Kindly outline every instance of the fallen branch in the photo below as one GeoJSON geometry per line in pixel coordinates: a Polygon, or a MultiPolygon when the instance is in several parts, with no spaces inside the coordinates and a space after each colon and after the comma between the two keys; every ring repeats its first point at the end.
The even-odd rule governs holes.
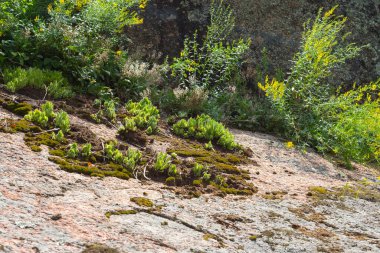
{"type": "Polygon", "coordinates": [[[229,239],[222,235],[217,235],[199,226],[195,226],[187,222],[176,217],[171,216],[163,213],[156,212],[150,209],[138,208],[134,208],[134,210],[138,212],[142,212],[157,216],[177,223],[185,226],[196,231],[201,233],[213,235],[218,242],[222,244],[223,243],[223,239],[227,240],[229,239]]]}
{"type": "Polygon", "coordinates": [[[55,128],[53,129],[52,129],[44,131],[37,133],[33,133],[33,135],[39,135],[45,133],[52,132],[60,130],[60,128],[55,128]]]}

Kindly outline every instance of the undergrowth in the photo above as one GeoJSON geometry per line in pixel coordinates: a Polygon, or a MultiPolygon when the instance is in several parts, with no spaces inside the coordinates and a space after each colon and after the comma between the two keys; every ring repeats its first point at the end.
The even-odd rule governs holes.
{"type": "Polygon", "coordinates": [[[5,83],[5,88],[12,92],[16,92],[21,90],[25,88],[33,88],[41,90],[51,97],[56,99],[63,98],[68,98],[73,96],[73,92],[66,79],[63,77],[61,72],[57,71],[44,70],[36,68],[32,68],[24,69],[19,67],[14,69],[6,69],[3,74],[4,79],[5,83]]]}

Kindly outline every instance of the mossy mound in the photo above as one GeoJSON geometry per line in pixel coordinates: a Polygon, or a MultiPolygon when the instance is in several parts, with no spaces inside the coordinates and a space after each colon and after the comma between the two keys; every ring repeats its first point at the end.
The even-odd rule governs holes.
{"type": "Polygon", "coordinates": [[[154,203],[150,200],[148,198],[140,197],[134,197],[130,199],[130,200],[140,206],[145,207],[153,207],[154,205],[154,203]]]}
{"type": "Polygon", "coordinates": [[[85,162],[66,158],[54,157],[49,157],[49,160],[59,165],[61,169],[68,172],[75,173],[97,177],[114,177],[126,180],[131,177],[131,172],[124,170],[123,171],[107,169],[107,165],[97,164],[93,164],[89,162],[85,162]]]}
{"type": "Polygon", "coordinates": [[[7,102],[3,103],[3,107],[8,110],[19,116],[24,116],[29,113],[33,109],[32,105],[29,104],[25,102],[21,102],[19,103],[11,101],[12,102],[7,102]]]}
{"type": "Polygon", "coordinates": [[[105,213],[105,215],[108,219],[109,218],[114,215],[130,215],[139,213],[135,210],[120,210],[118,211],[110,211],[105,213]]]}
{"type": "Polygon", "coordinates": [[[119,253],[121,252],[117,250],[109,247],[105,245],[99,244],[96,244],[92,245],[86,246],[87,248],[86,249],[81,252],[83,253],[119,253]]]}

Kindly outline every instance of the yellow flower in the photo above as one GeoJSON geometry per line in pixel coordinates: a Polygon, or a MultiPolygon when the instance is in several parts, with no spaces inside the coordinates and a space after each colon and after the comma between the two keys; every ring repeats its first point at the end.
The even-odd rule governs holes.
{"type": "Polygon", "coordinates": [[[141,9],[145,9],[147,5],[147,0],[140,0],[139,8],[141,9]]]}
{"type": "Polygon", "coordinates": [[[61,3],[59,4],[64,4],[65,1],[63,0],[58,1],[61,3]]]}
{"type": "Polygon", "coordinates": [[[36,16],[34,20],[36,22],[40,21],[39,20],[39,16],[36,16]]]}
{"type": "Polygon", "coordinates": [[[52,10],[52,4],[49,4],[47,8],[48,12],[50,13],[52,10]]]}
{"type": "Polygon", "coordinates": [[[116,55],[119,56],[123,53],[121,52],[123,51],[119,50],[117,52],[116,50],[116,55]]]}
{"type": "Polygon", "coordinates": [[[295,147],[294,143],[290,141],[288,142],[286,142],[285,145],[286,148],[291,149],[295,147]]]}
{"type": "Polygon", "coordinates": [[[325,18],[329,17],[334,14],[335,9],[339,6],[337,5],[335,6],[324,14],[324,17],[327,17],[325,18]]]}

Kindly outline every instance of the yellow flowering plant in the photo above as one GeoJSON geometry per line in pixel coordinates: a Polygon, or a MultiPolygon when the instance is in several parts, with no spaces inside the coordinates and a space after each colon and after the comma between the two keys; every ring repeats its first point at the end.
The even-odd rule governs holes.
{"type": "Polygon", "coordinates": [[[290,73],[284,82],[266,79],[264,84],[260,83],[258,85],[261,90],[265,91],[273,106],[284,119],[287,125],[287,136],[298,143],[315,148],[322,152],[334,154],[345,160],[349,167],[351,160],[366,162],[380,161],[380,130],[379,87],[380,79],[367,85],[363,85],[358,88],[354,86],[352,90],[342,93],[326,80],[333,74],[333,69],[342,64],[348,59],[356,57],[365,46],[360,46],[350,43],[344,43],[348,34],[342,34],[347,18],[335,15],[337,5],[323,14],[321,9],[313,22],[309,21],[305,24],[305,30],[302,37],[300,51],[295,55],[290,73]]]}

